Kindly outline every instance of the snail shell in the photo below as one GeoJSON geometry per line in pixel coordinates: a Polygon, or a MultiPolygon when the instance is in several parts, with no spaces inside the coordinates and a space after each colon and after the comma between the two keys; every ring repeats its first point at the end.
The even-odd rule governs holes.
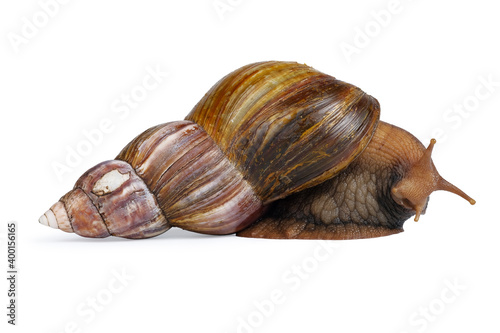
{"type": "MultiPolygon", "coordinates": [[[[338,214],[328,222],[337,228],[307,233],[292,232],[299,223],[302,231],[308,226],[317,224],[312,213],[306,214],[296,211],[293,216],[285,212],[289,204],[299,208],[316,197],[310,205],[318,207],[318,200],[324,200],[325,187],[335,186],[333,198],[342,182],[334,181],[337,174],[353,168],[349,166],[358,160],[373,164],[371,160],[358,157],[369,145],[374,135],[380,142],[381,132],[376,130],[379,123],[380,109],[377,100],[356,87],[302,64],[272,61],[247,65],[229,74],[214,85],[183,121],[172,122],[150,128],[130,142],[113,161],[104,162],[87,171],[77,182],[74,189],[64,196],[40,219],[41,223],[87,237],[106,237],[111,235],[129,238],[146,238],[158,235],[173,226],[196,232],[211,234],[230,234],[250,227],[239,235],[254,237],[285,238],[348,238],[380,236],[399,229],[412,212],[423,213],[427,204],[428,190],[424,197],[396,203],[397,197],[390,199],[395,208],[398,221],[395,225],[384,225],[390,212],[380,213],[381,205],[372,205],[372,209],[358,209],[366,213],[354,222],[365,233],[337,232],[339,223],[348,222],[338,214]]],[[[424,154],[425,147],[413,137],[418,143],[403,173],[407,175],[424,154]]],[[[383,164],[385,168],[394,168],[392,162],[383,164]]],[[[407,189],[397,195],[406,197],[407,189]]]]}

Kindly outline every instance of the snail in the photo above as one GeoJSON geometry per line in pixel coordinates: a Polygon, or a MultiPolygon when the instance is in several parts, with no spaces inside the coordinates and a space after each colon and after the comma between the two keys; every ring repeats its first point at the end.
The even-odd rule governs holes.
{"type": "Polygon", "coordinates": [[[432,139],[427,148],[409,132],[379,120],[380,108],[378,101],[355,86],[318,71],[309,66],[292,62],[269,61],[247,65],[225,76],[210,89],[183,121],[170,122],[150,128],[135,138],[112,160],[100,163],[83,174],[72,188],[38,220],[42,224],[86,237],[104,238],[109,235],[133,239],[154,237],[174,227],[201,233],[219,235],[235,233],[239,236],[260,238],[349,239],[385,236],[403,231],[403,223],[415,214],[415,222],[425,213],[430,194],[437,190],[445,190],[456,194],[474,204],[474,200],[440,176],[430,157],[436,140],[432,139]]]}

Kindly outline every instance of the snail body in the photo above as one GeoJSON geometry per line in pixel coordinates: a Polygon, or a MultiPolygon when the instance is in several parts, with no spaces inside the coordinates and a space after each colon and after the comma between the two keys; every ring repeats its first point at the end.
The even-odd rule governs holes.
{"type": "Polygon", "coordinates": [[[131,141],[114,160],[100,163],[80,177],[73,190],[67,193],[40,218],[40,223],[86,237],[106,237],[110,235],[129,238],[146,238],[155,236],[175,227],[206,234],[236,234],[247,237],[282,238],[345,239],[384,236],[402,231],[403,222],[416,213],[416,220],[425,211],[430,193],[435,190],[444,189],[460,195],[473,204],[473,199],[443,179],[436,170],[430,156],[434,141],[426,148],[411,134],[395,126],[379,121],[380,109],[378,101],[356,87],[302,64],[272,61],[247,65],[229,74],[214,85],[183,121],[171,122],[150,128],[131,141]]]}

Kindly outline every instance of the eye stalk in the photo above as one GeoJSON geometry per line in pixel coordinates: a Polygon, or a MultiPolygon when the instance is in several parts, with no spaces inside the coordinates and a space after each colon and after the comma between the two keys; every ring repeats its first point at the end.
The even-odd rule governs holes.
{"type": "Polygon", "coordinates": [[[431,158],[432,150],[437,140],[431,139],[430,143],[419,161],[412,165],[410,169],[403,179],[396,184],[391,190],[392,197],[396,203],[407,208],[415,211],[415,217],[414,221],[418,221],[421,214],[425,214],[425,209],[427,205],[429,195],[433,192],[439,190],[444,190],[458,195],[468,201],[471,205],[475,205],[475,200],[470,197],[461,190],[441,177],[433,163],[431,158]]]}

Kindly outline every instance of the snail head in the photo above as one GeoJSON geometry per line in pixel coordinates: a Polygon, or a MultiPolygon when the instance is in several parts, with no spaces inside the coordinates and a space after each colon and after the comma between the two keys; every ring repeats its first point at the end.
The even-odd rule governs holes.
{"type": "Polygon", "coordinates": [[[443,178],[438,172],[431,158],[432,150],[437,140],[432,139],[429,145],[420,159],[414,164],[410,168],[402,180],[399,181],[391,190],[392,199],[400,205],[415,211],[415,217],[414,221],[418,221],[421,214],[425,213],[426,208],[429,196],[432,192],[439,190],[444,190],[458,195],[468,201],[471,205],[475,205],[475,200],[470,197],[461,190],[443,178]]]}

